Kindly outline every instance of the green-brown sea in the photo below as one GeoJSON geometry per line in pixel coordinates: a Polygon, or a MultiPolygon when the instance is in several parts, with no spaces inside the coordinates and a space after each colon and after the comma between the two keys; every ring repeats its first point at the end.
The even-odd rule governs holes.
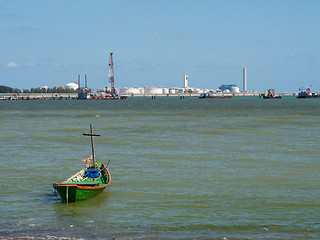
{"type": "Polygon", "coordinates": [[[129,98],[125,100],[87,100],[0,101],[0,114],[1,145],[0,150],[0,239],[153,239],[320,239],[320,99],[299,99],[292,97],[269,100],[256,97],[234,97],[230,99],[202,99],[191,97],[183,99],[172,97],[158,97],[157,99],[145,98],[129,98]],[[52,186],[52,182],[61,182],[86,165],[80,160],[91,156],[90,138],[81,135],[89,132],[89,123],[93,124],[94,133],[102,135],[94,138],[96,157],[106,163],[110,160],[109,169],[112,177],[111,184],[102,194],[90,199],[73,203],[61,203],[52,186]]]}

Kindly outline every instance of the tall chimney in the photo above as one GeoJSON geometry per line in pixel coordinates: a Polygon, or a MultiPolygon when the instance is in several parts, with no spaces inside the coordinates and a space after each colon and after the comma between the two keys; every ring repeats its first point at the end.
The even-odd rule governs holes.
{"type": "Polygon", "coordinates": [[[243,68],[243,92],[246,92],[247,90],[247,73],[246,68],[243,68]]]}
{"type": "Polygon", "coordinates": [[[78,74],[78,93],[80,93],[81,92],[80,87],[80,74],[78,74]]]}
{"type": "Polygon", "coordinates": [[[87,75],[85,73],[85,87],[87,90],[87,75]]]}
{"type": "Polygon", "coordinates": [[[188,88],[188,75],[184,75],[184,88],[188,88]]]}

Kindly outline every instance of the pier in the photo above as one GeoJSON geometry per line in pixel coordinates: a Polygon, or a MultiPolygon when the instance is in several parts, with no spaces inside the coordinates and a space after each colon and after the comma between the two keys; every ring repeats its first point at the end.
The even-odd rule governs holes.
{"type": "MultiPolygon", "coordinates": [[[[18,93],[20,94],[14,93],[0,93],[0,100],[78,100],[78,93],[18,93]]],[[[124,99],[134,97],[145,97],[155,99],[159,97],[177,97],[181,99],[185,99],[187,97],[198,97],[202,94],[196,93],[182,93],[178,94],[125,94],[119,95],[119,99],[124,99]]],[[[248,93],[234,93],[220,94],[216,94],[217,96],[244,97],[259,97],[264,93],[253,92],[248,93]]],[[[89,100],[105,100],[110,99],[104,96],[106,95],[100,94],[94,94],[89,100]]],[[[280,93],[279,96],[297,96],[297,93],[280,93]]]]}
{"type": "Polygon", "coordinates": [[[70,100],[77,99],[78,94],[76,93],[18,93],[0,93],[0,100],[63,100],[65,99],[70,100]]]}

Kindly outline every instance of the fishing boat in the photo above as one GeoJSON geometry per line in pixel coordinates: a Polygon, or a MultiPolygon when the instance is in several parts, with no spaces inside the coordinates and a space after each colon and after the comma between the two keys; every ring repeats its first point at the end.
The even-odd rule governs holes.
{"type": "Polygon", "coordinates": [[[315,93],[311,92],[310,88],[307,88],[307,90],[301,89],[300,88],[300,92],[298,94],[297,98],[320,98],[320,94],[315,93]]]}
{"type": "Polygon", "coordinates": [[[95,136],[101,136],[97,134],[93,134],[92,126],[90,123],[90,134],[83,133],[84,136],[90,136],[91,138],[92,156],[86,159],[81,160],[87,163],[85,168],[79,171],[64,181],[60,183],[53,183],[54,189],[58,192],[61,197],[62,201],[67,202],[73,202],[90,198],[100,193],[110,184],[111,180],[111,176],[107,167],[110,161],[110,159],[107,165],[100,161],[95,159],[94,148],[94,144],[93,140],[95,136]]]}
{"type": "Polygon", "coordinates": [[[266,99],[281,99],[282,97],[280,95],[276,94],[274,89],[268,89],[268,92],[264,94],[263,93],[263,98],[266,99]]]}

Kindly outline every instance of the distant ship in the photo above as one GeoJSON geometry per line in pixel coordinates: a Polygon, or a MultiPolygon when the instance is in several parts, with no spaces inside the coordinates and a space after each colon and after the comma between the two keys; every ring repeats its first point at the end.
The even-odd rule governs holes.
{"type": "Polygon", "coordinates": [[[263,93],[263,98],[266,99],[281,99],[282,97],[280,95],[276,94],[274,89],[268,89],[268,92],[264,94],[263,93]]]}
{"type": "Polygon", "coordinates": [[[310,89],[311,88],[307,88],[307,90],[302,89],[301,88],[299,93],[297,97],[298,98],[320,98],[320,95],[317,93],[312,93],[310,89]]]}

